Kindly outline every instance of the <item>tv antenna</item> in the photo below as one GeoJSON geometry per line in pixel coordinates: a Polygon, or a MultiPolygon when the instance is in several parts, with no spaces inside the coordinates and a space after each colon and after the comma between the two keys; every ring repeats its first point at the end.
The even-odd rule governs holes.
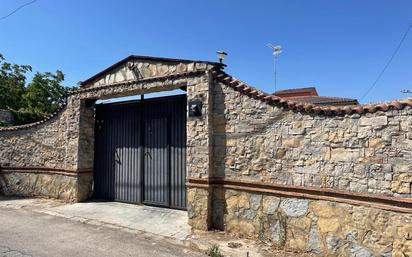
{"type": "Polygon", "coordinates": [[[275,92],[277,89],[277,60],[279,56],[282,52],[282,47],[283,46],[279,45],[274,46],[273,44],[269,43],[266,46],[272,50],[274,61],[274,84],[275,92]]]}

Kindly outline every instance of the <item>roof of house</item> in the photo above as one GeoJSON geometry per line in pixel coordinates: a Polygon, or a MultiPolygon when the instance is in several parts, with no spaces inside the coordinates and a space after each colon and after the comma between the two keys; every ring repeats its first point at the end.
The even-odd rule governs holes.
{"type": "Polygon", "coordinates": [[[359,103],[356,99],[346,98],[335,97],[317,96],[304,96],[300,97],[293,97],[287,98],[293,101],[304,103],[310,103],[316,105],[331,105],[335,106],[354,105],[358,105],[359,103]]]}
{"type": "Polygon", "coordinates": [[[334,106],[357,105],[360,103],[355,99],[349,98],[335,97],[319,96],[315,87],[307,87],[305,88],[300,88],[281,90],[274,92],[273,95],[296,102],[303,103],[309,103],[309,104],[325,106],[328,105],[334,106]]]}
{"type": "Polygon", "coordinates": [[[310,96],[308,95],[319,96],[315,87],[306,87],[304,88],[297,88],[291,89],[279,90],[273,93],[274,94],[281,97],[303,96],[310,96]]]}
{"type": "Polygon", "coordinates": [[[195,60],[185,59],[167,58],[161,57],[143,56],[135,55],[131,55],[127,57],[112,65],[96,74],[89,78],[85,80],[80,82],[81,87],[84,86],[89,83],[101,76],[122,65],[128,62],[133,60],[154,61],[166,62],[177,63],[204,63],[219,66],[225,66],[227,65],[217,62],[207,61],[195,60]]]}

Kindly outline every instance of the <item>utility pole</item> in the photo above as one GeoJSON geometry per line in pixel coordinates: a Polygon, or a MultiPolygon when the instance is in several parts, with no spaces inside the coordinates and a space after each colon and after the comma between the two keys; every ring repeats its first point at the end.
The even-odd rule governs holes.
{"type": "Polygon", "coordinates": [[[277,87],[277,59],[282,52],[282,47],[281,45],[277,45],[275,46],[270,43],[266,45],[272,50],[274,61],[274,88],[276,93],[277,87]]]}

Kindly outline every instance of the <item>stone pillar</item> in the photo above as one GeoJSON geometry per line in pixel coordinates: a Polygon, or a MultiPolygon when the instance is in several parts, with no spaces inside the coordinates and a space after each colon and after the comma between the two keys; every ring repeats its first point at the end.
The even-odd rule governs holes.
{"type": "Polygon", "coordinates": [[[86,199],[90,196],[91,192],[93,177],[92,173],[94,157],[94,107],[86,105],[87,101],[86,99],[81,99],[76,95],[69,97],[67,109],[69,113],[67,116],[66,124],[66,150],[65,167],[68,169],[74,170],[78,172],[76,179],[76,196],[73,201],[78,202],[86,199]]]}
{"type": "Polygon", "coordinates": [[[81,102],[79,98],[75,96],[70,96],[68,99],[66,110],[68,112],[65,118],[66,127],[65,130],[66,151],[63,168],[70,170],[77,170],[78,155],[79,131],[80,109],[81,102]]]}
{"type": "Polygon", "coordinates": [[[92,190],[93,177],[94,155],[94,126],[95,122],[94,115],[94,101],[86,99],[80,100],[79,121],[79,131],[78,148],[77,171],[78,171],[77,190],[78,201],[85,200],[91,196],[92,190]]]}
{"type": "Polygon", "coordinates": [[[81,100],[80,104],[79,117],[79,145],[78,149],[79,155],[77,161],[77,170],[89,170],[93,168],[94,156],[94,122],[95,124],[94,115],[94,107],[92,101],[88,100],[81,100]]]}
{"type": "MultiPolygon", "coordinates": [[[[188,117],[187,124],[187,162],[188,178],[195,178],[208,179],[211,177],[213,164],[212,159],[212,118],[210,110],[212,109],[212,93],[213,81],[211,73],[207,72],[205,75],[190,82],[187,88],[188,100],[189,104],[191,100],[198,99],[202,100],[202,116],[198,117],[188,117]]],[[[189,222],[193,229],[206,230],[210,229],[211,209],[211,189],[207,186],[204,188],[196,188],[188,187],[187,191],[188,195],[187,199],[189,222]]]]}

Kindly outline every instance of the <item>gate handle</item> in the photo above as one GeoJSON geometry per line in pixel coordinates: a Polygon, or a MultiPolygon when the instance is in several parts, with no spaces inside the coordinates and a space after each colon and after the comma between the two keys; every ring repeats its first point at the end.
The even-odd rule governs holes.
{"type": "Polygon", "coordinates": [[[152,157],[150,153],[151,152],[146,151],[148,152],[145,152],[145,156],[147,156],[148,155],[152,160],[152,157]]]}

